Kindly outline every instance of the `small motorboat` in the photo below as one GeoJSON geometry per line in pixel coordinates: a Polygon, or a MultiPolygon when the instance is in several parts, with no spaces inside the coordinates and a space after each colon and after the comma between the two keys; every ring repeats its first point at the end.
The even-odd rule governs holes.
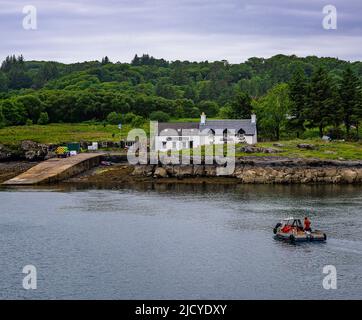
{"type": "Polygon", "coordinates": [[[283,220],[274,227],[273,231],[277,239],[279,239],[288,241],[292,243],[307,241],[327,241],[327,235],[320,230],[308,231],[304,231],[304,229],[300,219],[296,219],[292,217],[283,219],[283,220]]]}

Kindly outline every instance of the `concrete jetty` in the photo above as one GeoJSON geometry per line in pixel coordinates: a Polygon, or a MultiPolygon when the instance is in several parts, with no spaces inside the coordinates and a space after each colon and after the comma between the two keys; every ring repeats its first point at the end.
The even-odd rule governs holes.
{"type": "Polygon", "coordinates": [[[4,182],[3,185],[31,185],[51,183],[58,182],[78,174],[98,165],[99,164],[104,153],[82,153],[77,155],[66,158],[53,158],[40,163],[27,171],[11,179],[4,182]]]}

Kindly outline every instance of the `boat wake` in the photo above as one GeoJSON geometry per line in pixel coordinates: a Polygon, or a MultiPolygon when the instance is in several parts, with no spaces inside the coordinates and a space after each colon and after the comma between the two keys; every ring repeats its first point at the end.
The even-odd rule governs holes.
{"type": "Polygon", "coordinates": [[[337,250],[340,251],[362,255],[362,241],[343,240],[330,238],[329,240],[328,238],[328,245],[329,247],[337,250]]]}

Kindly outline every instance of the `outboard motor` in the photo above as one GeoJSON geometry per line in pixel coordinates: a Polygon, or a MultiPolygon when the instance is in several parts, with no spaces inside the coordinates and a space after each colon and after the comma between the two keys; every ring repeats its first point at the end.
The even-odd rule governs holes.
{"type": "Polygon", "coordinates": [[[282,224],[281,223],[277,223],[273,230],[274,234],[276,234],[278,229],[282,224]]]}

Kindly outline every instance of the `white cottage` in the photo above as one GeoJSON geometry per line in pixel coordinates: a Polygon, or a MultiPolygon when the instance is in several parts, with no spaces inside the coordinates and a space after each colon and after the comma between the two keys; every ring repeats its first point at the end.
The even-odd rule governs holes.
{"type": "Polygon", "coordinates": [[[177,150],[192,148],[196,148],[201,145],[216,144],[224,144],[229,138],[229,142],[253,144],[257,143],[257,139],[256,116],[253,114],[250,119],[230,120],[207,120],[206,115],[203,113],[200,118],[200,122],[189,122],[167,123],[158,123],[158,134],[155,138],[155,148],[160,151],[177,150]]]}

